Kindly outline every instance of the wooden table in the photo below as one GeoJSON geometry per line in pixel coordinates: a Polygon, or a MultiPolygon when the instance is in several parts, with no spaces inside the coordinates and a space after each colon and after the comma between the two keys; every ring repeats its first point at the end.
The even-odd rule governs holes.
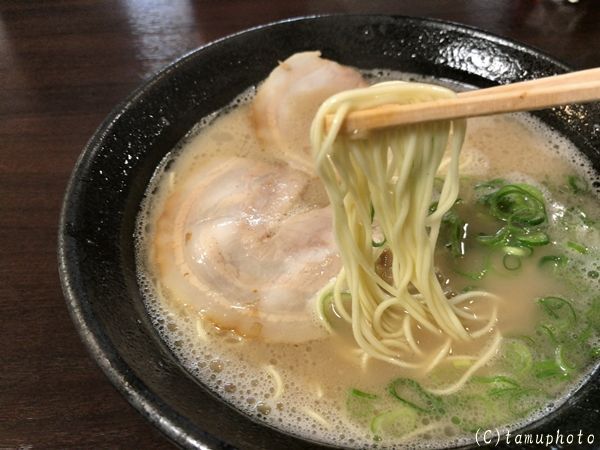
{"type": "Polygon", "coordinates": [[[469,24],[534,45],[579,69],[600,65],[600,6],[596,0],[580,0],[577,4],[561,0],[449,0],[370,0],[251,0],[192,1],[180,0],[111,0],[14,1],[0,0],[0,255],[0,448],[168,448],[172,445],[123,400],[88,356],[68,316],[59,283],[56,260],[56,240],[58,216],[67,179],[81,149],[106,114],[136,86],[178,56],[212,40],[255,25],[294,16],[322,13],[385,13],[435,17],[469,24]]]}

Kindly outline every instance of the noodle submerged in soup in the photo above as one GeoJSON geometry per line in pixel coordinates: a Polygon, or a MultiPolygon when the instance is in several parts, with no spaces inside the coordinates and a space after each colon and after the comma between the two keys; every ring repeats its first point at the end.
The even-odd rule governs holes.
{"type": "MultiPolygon", "coordinates": [[[[477,340],[453,340],[444,360],[430,369],[397,366],[369,356],[356,344],[351,328],[331,298],[331,283],[342,267],[332,228],[332,213],[327,196],[307,157],[308,127],[319,105],[333,93],[366,85],[357,72],[319,58],[317,53],[303,53],[289,59],[264,84],[285,89],[288,108],[280,108],[277,91],[242,94],[230,108],[203,121],[164,162],[154,178],[139,219],[138,246],[139,278],[154,325],[187,369],[236,408],[290,433],[343,447],[394,447],[414,443],[442,447],[472,441],[477,428],[517,427],[549,412],[584,381],[599,356],[600,300],[597,294],[600,281],[600,214],[593,170],[571,144],[527,115],[470,119],[461,155],[458,201],[442,217],[435,255],[436,276],[448,299],[470,292],[485,291],[499,297],[493,331],[477,340]],[[444,391],[472,368],[479,355],[489,350],[489,360],[452,392],[444,391]]],[[[422,353],[434,355],[442,344],[416,325],[411,332],[422,353]]],[[[373,245],[380,253],[377,270],[381,277],[392,280],[384,236],[374,236],[373,245]]],[[[443,160],[434,185],[433,198],[440,193],[447,166],[443,160]]],[[[462,306],[472,314],[487,314],[485,303],[473,302],[462,306]]],[[[363,79],[403,78],[402,74],[370,72],[363,79]]]]}

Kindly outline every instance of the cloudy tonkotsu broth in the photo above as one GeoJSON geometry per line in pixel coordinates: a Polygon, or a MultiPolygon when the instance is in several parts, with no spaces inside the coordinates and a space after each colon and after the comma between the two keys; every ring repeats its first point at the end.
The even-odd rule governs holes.
{"type": "MultiPolygon", "coordinates": [[[[470,119],[462,154],[460,201],[454,208],[471,234],[462,243],[467,253],[456,258],[442,231],[435,259],[444,284],[455,293],[481,287],[501,297],[495,329],[504,337],[497,353],[456,394],[428,396],[427,390],[446,386],[474,363],[468,358],[451,359],[429,373],[401,368],[365,356],[355,343],[349,326],[327,305],[325,313],[333,334],[320,324],[314,303],[321,290],[340,268],[327,206],[328,200],[319,180],[301,162],[290,169],[284,162],[290,149],[276,151],[263,143],[252,111],[253,91],[240,96],[231,108],[205,121],[163,162],[152,183],[139,220],[138,245],[139,278],[154,325],[184,366],[201,381],[240,410],[292,434],[345,447],[363,448],[372,445],[384,448],[418,442],[420,446],[447,446],[472,440],[477,426],[518,426],[544,414],[581,383],[596,356],[600,301],[592,298],[598,287],[598,205],[591,168],[567,141],[526,115],[470,119]],[[534,247],[532,254],[508,257],[477,244],[475,230],[482,234],[493,233],[501,226],[485,214],[477,184],[501,178],[508,183],[525,183],[538,187],[545,197],[550,243],[534,247]],[[591,354],[576,361],[560,358],[575,344],[591,354]],[[578,223],[569,206],[585,212],[585,222],[578,223]],[[565,330],[564,321],[586,331],[585,335],[565,330]],[[482,277],[475,274],[484,266],[488,268],[482,277]],[[287,298],[291,306],[278,306],[287,298]],[[181,232],[179,241],[170,235],[181,232]],[[563,278],[568,266],[570,279],[563,278]],[[397,395],[389,395],[391,385],[397,395]]],[[[471,343],[453,343],[452,355],[478,355],[490,346],[490,339],[484,338],[471,343]]],[[[437,342],[423,342],[423,348],[436,348],[437,342]]],[[[483,188],[486,194],[498,188],[492,185],[483,188]]]]}

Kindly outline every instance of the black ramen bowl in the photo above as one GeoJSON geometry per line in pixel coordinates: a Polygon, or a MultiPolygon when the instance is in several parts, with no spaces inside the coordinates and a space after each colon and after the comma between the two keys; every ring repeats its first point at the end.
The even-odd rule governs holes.
{"type": "MultiPolygon", "coordinates": [[[[226,106],[241,92],[264,79],[277,64],[295,52],[319,49],[326,58],[364,69],[384,68],[416,73],[475,86],[484,87],[565,72],[570,68],[539,51],[462,25],[405,17],[375,16],[326,16],[296,19],[256,28],[207,45],[179,59],[135,91],[126,101],[114,109],[87,144],[75,168],[67,190],[61,218],[59,241],[60,276],[71,315],[88,349],[110,380],[136,409],[178,445],[191,448],[296,449],[327,447],[295,437],[263,424],[230,407],[186,371],[162,341],[150,322],[137,281],[133,237],[137,214],[147,186],[159,162],[201,118],[226,106]]],[[[598,370],[590,380],[553,413],[521,430],[545,434],[594,433],[600,424],[598,370]]],[[[600,172],[600,105],[592,104],[542,111],[535,115],[568,137],[593,162],[595,170],[600,172]]]]}

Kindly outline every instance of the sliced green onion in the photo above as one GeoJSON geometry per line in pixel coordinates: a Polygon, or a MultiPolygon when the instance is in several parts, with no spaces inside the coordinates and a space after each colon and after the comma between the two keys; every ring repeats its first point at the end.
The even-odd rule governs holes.
{"type": "Polygon", "coordinates": [[[540,246],[547,245],[550,241],[548,236],[545,232],[541,231],[534,232],[529,232],[525,234],[521,234],[516,236],[517,241],[522,244],[528,246],[540,246]]]}
{"type": "Polygon", "coordinates": [[[487,202],[490,208],[490,214],[494,217],[503,221],[515,224],[524,225],[537,225],[546,221],[546,214],[543,196],[539,190],[531,185],[523,184],[513,184],[504,186],[490,196],[487,202]]]}
{"type": "Polygon", "coordinates": [[[519,335],[521,336],[516,336],[515,339],[519,339],[526,342],[531,345],[535,345],[535,341],[532,337],[525,335],[519,335]]]}
{"type": "Polygon", "coordinates": [[[418,413],[409,407],[403,406],[385,412],[374,417],[370,424],[370,431],[376,436],[389,435],[399,437],[411,431],[415,428],[417,423],[418,413]]]}
{"type": "MultiPolygon", "coordinates": [[[[514,374],[520,378],[528,374],[531,370],[533,363],[533,357],[529,346],[519,339],[506,339],[503,345],[503,358],[506,364],[514,374]]],[[[535,341],[531,340],[533,345],[535,341]]]]}
{"type": "Polygon", "coordinates": [[[451,254],[455,257],[463,256],[465,252],[464,249],[464,240],[466,239],[465,222],[461,220],[457,213],[451,209],[450,211],[446,212],[442,218],[442,225],[444,230],[444,234],[447,235],[448,241],[444,246],[450,249],[451,254]]]}
{"type": "Polygon", "coordinates": [[[520,269],[522,264],[521,260],[522,259],[518,256],[507,254],[505,254],[503,258],[503,266],[508,270],[512,271],[520,269]]]}
{"type": "Polygon", "coordinates": [[[566,245],[573,250],[581,254],[587,254],[589,249],[585,246],[577,243],[576,242],[568,241],[566,245]]]}
{"type": "Polygon", "coordinates": [[[502,248],[502,252],[506,255],[511,255],[515,256],[524,257],[531,255],[533,252],[532,248],[528,247],[524,247],[506,246],[502,248]]]}
{"type": "Polygon", "coordinates": [[[567,348],[565,344],[561,344],[556,347],[555,352],[555,360],[557,364],[561,369],[565,373],[569,373],[576,369],[579,364],[583,362],[583,358],[577,358],[577,353],[578,349],[572,348],[567,348]],[[567,355],[568,352],[571,355],[567,355]]]}
{"type": "Polygon", "coordinates": [[[330,289],[329,291],[323,293],[318,301],[317,305],[317,309],[318,315],[326,329],[330,332],[333,332],[333,330],[327,316],[327,310],[330,306],[333,300],[333,293],[330,289]]]}
{"type": "Polygon", "coordinates": [[[510,232],[510,228],[505,226],[501,228],[493,235],[480,235],[476,237],[477,241],[485,245],[495,247],[504,246],[508,246],[510,242],[511,233],[510,232]]]}
{"type": "Polygon", "coordinates": [[[556,269],[564,267],[568,262],[568,258],[563,255],[547,255],[540,258],[539,263],[538,262],[539,267],[546,267],[550,266],[556,269]]]}
{"type": "Polygon", "coordinates": [[[549,325],[545,325],[543,324],[538,327],[539,332],[547,336],[553,344],[558,344],[559,340],[556,334],[555,330],[553,330],[549,325]]]}
{"type": "Polygon", "coordinates": [[[514,254],[521,253],[525,256],[530,254],[534,251],[530,247],[547,245],[550,241],[548,235],[543,231],[533,231],[510,225],[506,225],[498,230],[494,235],[479,235],[476,240],[485,245],[493,247],[501,247],[505,253],[514,254]]]}
{"type": "Polygon", "coordinates": [[[501,187],[495,191],[482,197],[480,201],[489,207],[490,215],[506,223],[493,234],[488,235],[482,234],[476,238],[477,242],[490,247],[499,248],[504,254],[503,265],[508,270],[517,270],[521,265],[521,260],[514,257],[522,257],[532,255],[534,247],[546,245],[550,243],[549,235],[540,227],[547,226],[547,218],[544,197],[538,188],[524,183],[504,184],[504,180],[493,180],[475,187],[476,189],[501,187]]]}
{"type": "Polygon", "coordinates": [[[377,395],[372,394],[356,389],[349,389],[346,401],[346,407],[347,411],[350,416],[358,419],[370,417],[375,413],[375,403],[374,401],[378,399],[377,395]]]}
{"type": "Polygon", "coordinates": [[[479,183],[474,186],[475,191],[477,191],[479,195],[478,202],[489,206],[489,199],[493,196],[495,191],[507,183],[504,179],[494,179],[485,182],[479,183]]]}
{"type": "Polygon", "coordinates": [[[567,375],[556,362],[555,360],[543,360],[534,363],[534,373],[536,377],[542,379],[554,377],[563,377],[567,375]]]}
{"type": "MultiPolygon", "coordinates": [[[[328,317],[327,310],[332,309],[332,305],[334,298],[332,290],[328,290],[322,294],[318,301],[316,306],[318,315],[325,327],[330,333],[334,332],[328,317]]],[[[341,293],[343,299],[351,299],[351,295],[346,292],[341,293]]]]}
{"type": "Polygon", "coordinates": [[[493,398],[499,397],[510,393],[520,388],[519,383],[512,379],[506,376],[500,375],[496,376],[488,377],[482,376],[473,378],[473,381],[487,384],[491,387],[487,392],[488,395],[493,398]]]}
{"type": "Polygon", "coordinates": [[[425,412],[431,412],[442,413],[444,410],[442,400],[438,397],[425,391],[418,382],[407,378],[398,378],[390,383],[388,387],[388,391],[392,396],[406,405],[411,407],[418,411],[425,412]]]}
{"type": "Polygon", "coordinates": [[[581,193],[585,193],[589,191],[589,187],[586,181],[580,177],[575,175],[567,176],[567,182],[573,193],[577,194],[581,193]]]}
{"type": "Polygon", "coordinates": [[[539,298],[538,302],[547,315],[556,320],[566,321],[569,326],[575,324],[577,317],[574,309],[570,302],[560,297],[549,296],[547,297],[539,298]]]}
{"type": "Polygon", "coordinates": [[[469,279],[475,281],[479,281],[483,279],[491,269],[492,265],[491,266],[490,255],[486,254],[484,259],[482,263],[483,267],[478,270],[466,270],[461,267],[453,267],[452,270],[456,273],[469,279]]]}
{"type": "Polygon", "coordinates": [[[506,184],[506,180],[499,178],[495,179],[494,179],[476,184],[474,188],[477,190],[482,189],[496,189],[501,187],[506,184]]]}
{"type": "Polygon", "coordinates": [[[519,387],[519,383],[509,377],[502,375],[498,375],[496,376],[474,376],[472,380],[481,383],[497,384],[501,384],[519,387]]]}
{"type": "Polygon", "coordinates": [[[371,399],[377,399],[378,397],[377,395],[368,393],[354,388],[353,388],[349,390],[349,395],[360,398],[371,399]]]}
{"type": "Polygon", "coordinates": [[[463,270],[454,269],[455,272],[460,275],[470,279],[474,281],[478,281],[484,278],[488,272],[489,271],[489,267],[485,267],[478,272],[461,271],[463,270]]]}

